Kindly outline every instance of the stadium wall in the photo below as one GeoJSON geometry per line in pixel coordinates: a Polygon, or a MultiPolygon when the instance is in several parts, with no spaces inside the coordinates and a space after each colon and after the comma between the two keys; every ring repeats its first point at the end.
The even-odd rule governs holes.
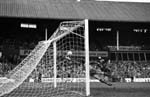
{"type": "MultiPolygon", "coordinates": [[[[85,79],[83,78],[68,78],[60,79],[62,78],[57,78],[57,82],[84,82],[85,79]]],[[[150,78],[134,78],[133,82],[150,82],[150,78]]],[[[55,81],[54,80],[53,78],[42,78],[41,82],[45,83],[50,82],[50,83],[55,81]]],[[[131,78],[125,78],[125,82],[132,82],[131,78]]],[[[90,82],[100,82],[96,79],[91,79],[90,82]]],[[[29,82],[34,82],[34,79],[31,79],[30,77],[29,82]]]]}

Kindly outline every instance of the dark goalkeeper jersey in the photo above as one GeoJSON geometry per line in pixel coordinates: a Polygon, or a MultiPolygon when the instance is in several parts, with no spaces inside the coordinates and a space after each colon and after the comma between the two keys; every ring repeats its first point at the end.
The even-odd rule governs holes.
{"type": "Polygon", "coordinates": [[[93,75],[97,74],[96,70],[92,69],[90,69],[90,76],[95,76],[93,75]]]}

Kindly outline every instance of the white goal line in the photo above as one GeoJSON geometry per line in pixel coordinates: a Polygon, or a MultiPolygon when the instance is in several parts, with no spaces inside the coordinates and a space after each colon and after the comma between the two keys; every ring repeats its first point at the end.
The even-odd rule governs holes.
{"type": "Polygon", "coordinates": [[[150,3],[150,0],[94,0],[97,1],[105,1],[118,2],[129,2],[142,3],[150,3]]]}

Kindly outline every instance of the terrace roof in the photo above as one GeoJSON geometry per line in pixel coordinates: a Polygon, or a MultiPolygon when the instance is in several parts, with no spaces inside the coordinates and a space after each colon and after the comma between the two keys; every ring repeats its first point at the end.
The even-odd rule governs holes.
{"type": "Polygon", "coordinates": [[[102,2],[91,0],[81,0],[81,2],[77,2],[76,0],[0,0],[0,17],[14,17],[33,18],[41,18],[60,19],[84,19],[86,18],[91,20],[110,21],[127,21],[146,22],[150,22],[150,3],[140,3],[114,2],[110,2],[100,1],[102,2]]]}

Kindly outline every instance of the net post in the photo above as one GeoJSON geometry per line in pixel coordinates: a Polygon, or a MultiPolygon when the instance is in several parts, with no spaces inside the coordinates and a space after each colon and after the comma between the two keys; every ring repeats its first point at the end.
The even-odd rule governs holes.
{"type": "Polygon", "coordinates": [[[86,69],[85,67],[86,73],[86,96],[89,96],[90,94],[90,76],[89,71],[90,73],[89,68],[89,24],[88,19],[85,19],[85,65],[86,69]]]}
{"type": "Polygon", "coordinates": [[[45,30],[45,39],[47,42],[47,27],[45,30]]]}
{"type": "Polygon", "coordinates": [[[54,73],[54,88],[58,87],[57,86],[57,64],[56,63],[57,59],[56,61],[57,56],[56,58],[57,54],[56,41],[54,41],[53,44],[53,52],[54,64],[54,71],[53,69],[54,73]]]}

